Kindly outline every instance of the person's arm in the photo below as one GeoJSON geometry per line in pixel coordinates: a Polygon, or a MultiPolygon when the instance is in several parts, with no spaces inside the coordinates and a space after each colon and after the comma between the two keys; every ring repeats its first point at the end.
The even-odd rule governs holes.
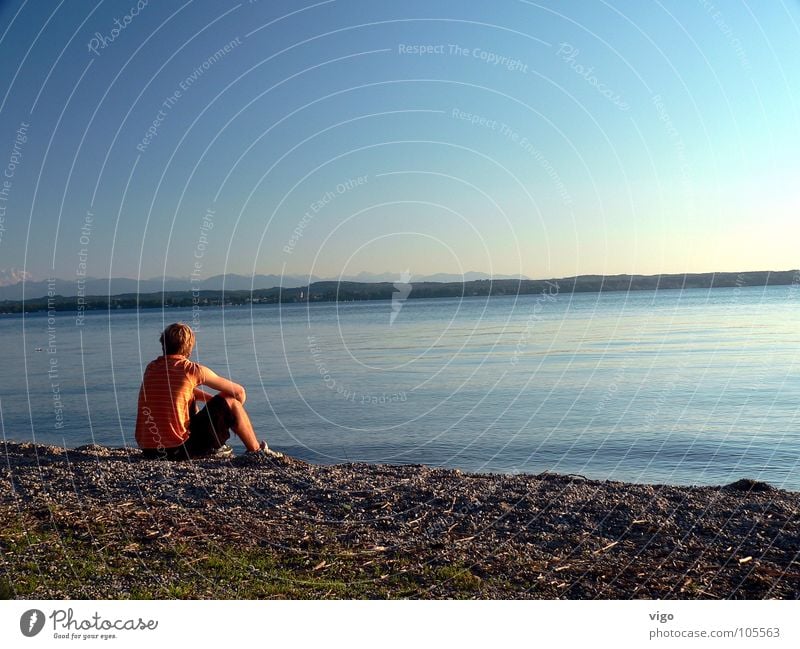
{"type": "Polygon", "coordinates": [[[244,405],[246,398],[246,393],[244,388],[239,384],[217,375],[214,371],[207,367],[203,366],[203,372],[205,379],[202,384],[218,391],[225,396],[233,397],[244,405]]]}
{"type": "Polygon", "coordinates": [[[193,392],[193,396],[196,401],[207,402],[215,396],[201,389],[196,387],[193,392]]]}

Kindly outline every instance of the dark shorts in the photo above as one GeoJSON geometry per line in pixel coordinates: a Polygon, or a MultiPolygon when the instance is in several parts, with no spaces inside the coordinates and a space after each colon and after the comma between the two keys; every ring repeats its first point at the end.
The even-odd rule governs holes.
{"type": "Polygon", "coordinates": [[[204,408],[198,410],[195,401],[190,408],[191,415],[189,422],[189,437],[181,446],[169,448],[143,449],[143,455],[148,458],[159,458],[179,460],[205,456],[214,450],[222,447],[230,437],[230,429],[234,422],[233,414],[226,400],[218,394],[207,402],[204,408]]]}

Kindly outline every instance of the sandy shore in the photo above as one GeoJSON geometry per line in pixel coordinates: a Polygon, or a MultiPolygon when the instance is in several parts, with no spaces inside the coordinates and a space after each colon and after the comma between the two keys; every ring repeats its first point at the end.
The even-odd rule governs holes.
{"type": "Polygon", "coordinates": [[[353,464],[320,466],[289,458],[251,463],[245,458],[183,462],[144,460],[136,450],[84,447],[72,449],[2,442],[0,494],[0,590],[5,597],[48,598],[202,597],[223,598],[291,597],[536,598],[799,598],[800,590],[800,494],[745,480],[723,487],[692,488],[591,481],[578,476],[540,475],[478,475],[426,467],[353,464]]]}

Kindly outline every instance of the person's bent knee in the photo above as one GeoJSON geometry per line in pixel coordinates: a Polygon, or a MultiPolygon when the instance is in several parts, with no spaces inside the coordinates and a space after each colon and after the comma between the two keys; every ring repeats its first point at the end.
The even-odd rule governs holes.
{"type": "Polygon", "coordinates": [[[242,404],[235,398],[231,396],[227,396],[229,397],[224,397],[224,400],[228,407],[232,412],[235,412],[242,408],[242,404]]]}

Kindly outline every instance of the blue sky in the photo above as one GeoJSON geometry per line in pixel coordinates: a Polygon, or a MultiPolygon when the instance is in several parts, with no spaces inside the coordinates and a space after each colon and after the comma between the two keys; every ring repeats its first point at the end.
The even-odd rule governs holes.
{"type": "Polygon", "coordinates": [[[800,5],[796,2],[455,2],[150,2],[8,2],[0,4],[1,120],[0,278],[75,278],[83,262],[88,275],[140,277],[267,273],[336,275],[408,270],[414,275],[472,270],[543,277],[579,274],[660,273],[798,268],[800,111],[800,5]]]}

